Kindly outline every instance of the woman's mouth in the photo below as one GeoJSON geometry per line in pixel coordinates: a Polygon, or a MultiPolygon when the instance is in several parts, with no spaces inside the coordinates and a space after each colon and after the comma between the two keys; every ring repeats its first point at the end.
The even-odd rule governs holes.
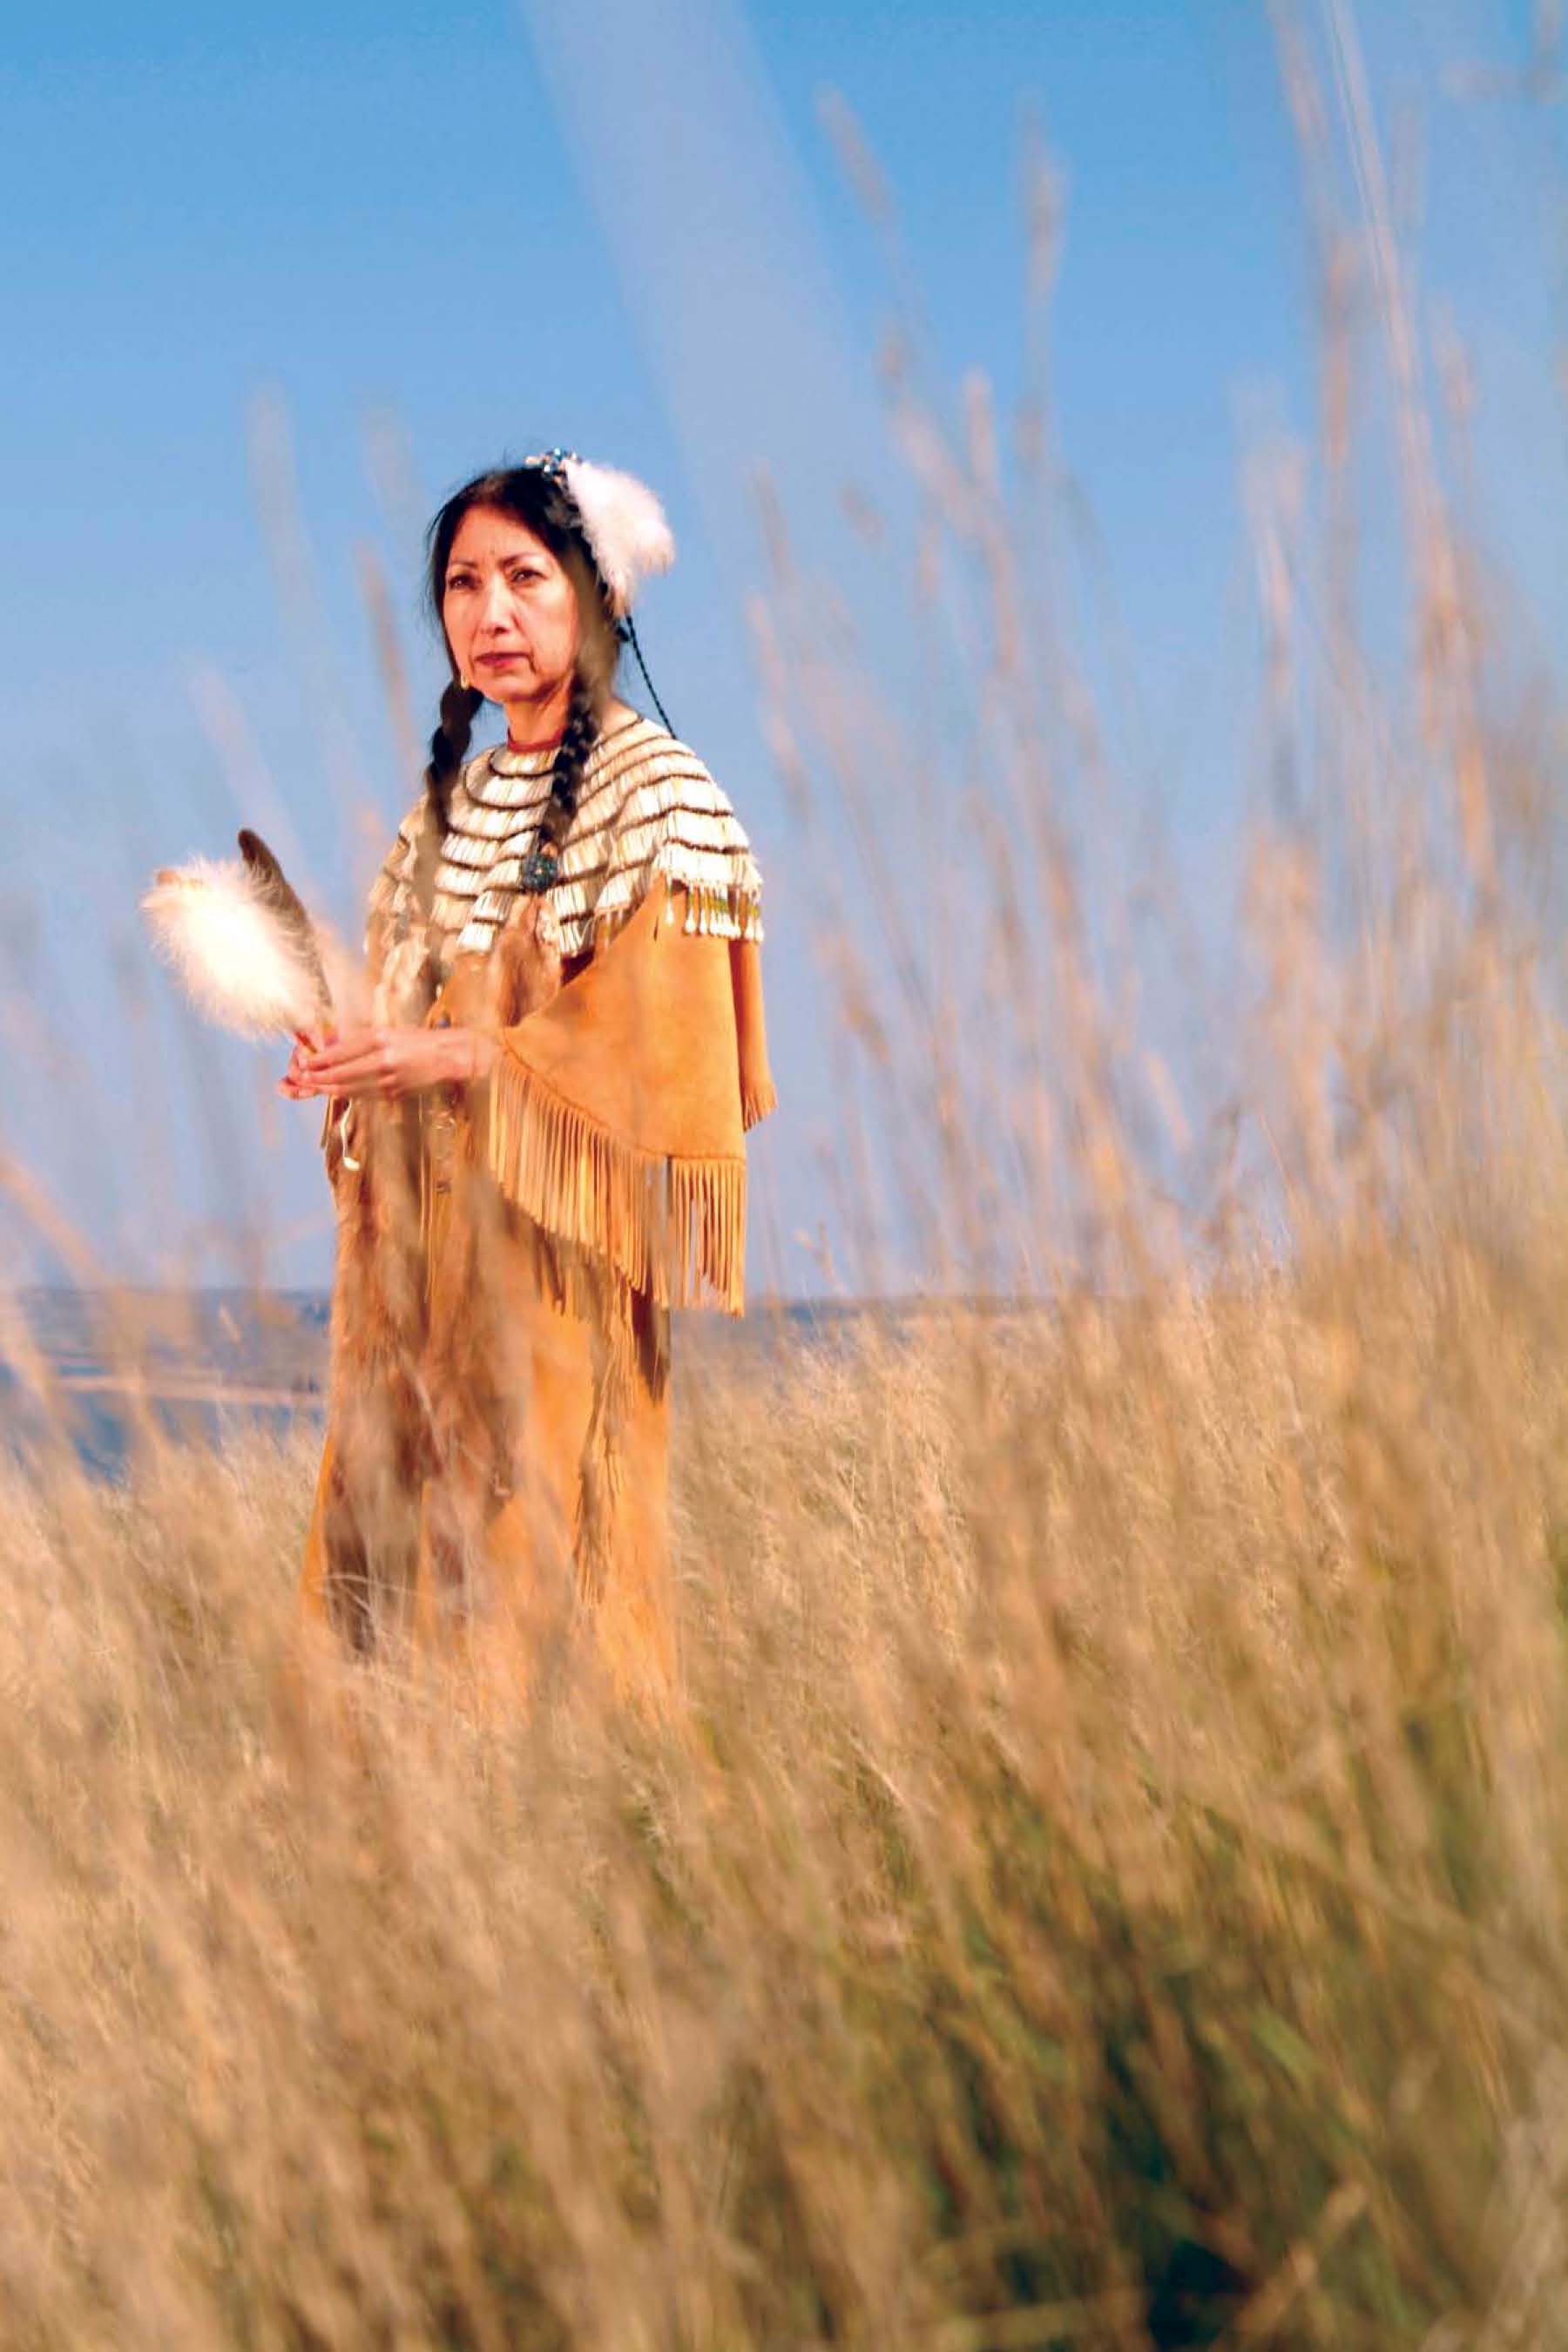
{"type": "Polygon", "coordinates": [[[520,650],[503,650],[484,653],[476,656],[477,666],[490,668],[501,667],[522,660],[526,657],[520,650]]]}

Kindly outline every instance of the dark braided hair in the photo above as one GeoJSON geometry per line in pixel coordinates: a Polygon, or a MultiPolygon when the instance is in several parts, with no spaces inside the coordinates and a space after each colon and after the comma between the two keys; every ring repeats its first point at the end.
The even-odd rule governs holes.
{"type": "Polygon", "coordinates": [[[580,667],[572,686],[566,722],[552,771],[552,793],[540,824],[540,845],[558,854],[563,846],[575,808],[583,774],[600,730],[600,704],[580,667]]]}
{"type": "Polygon", "coordinates": [[[429,763],[424,779],[435,812],[445,828],[448,815],[451,788],[468,749],[473,720],[484,698],[479,688],[466,687],[454,676],[442,693],[437,725],[429,741],[429,763]]]}
{"type": "MultiPolygon", "coordinates": [[[[475,508],[498,510],[521,524],[545,544],[563,565],[575,593],[579,624],[579,646],[565,727],[552,771],[552,793],[541,821],[540,847],[557,855],[565,842],[613,683],[621,644],[605,588],[584,538],[576,507],[563,481],[537,465],[493,469],[464,484],[441,507],[427,530],[426,598],[445,644],[442,610],[451,546],[466,515],[475,508]]],[[[418,898],[428,912],[441,840],[447,828],[452,789],[468,751],[473,721],[485,698],[478,688],[463,687],[447,645],[451,677],[443,694],[425,777],[426,799],[426,848],[419,864],[418,898]]]]}

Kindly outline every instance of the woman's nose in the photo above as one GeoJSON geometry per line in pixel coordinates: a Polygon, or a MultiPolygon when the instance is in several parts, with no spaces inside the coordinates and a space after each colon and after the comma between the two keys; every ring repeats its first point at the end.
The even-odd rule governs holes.
{"type": "Polygon", "coordinates": [[[499,573],[492,576],[484,585],[481,592],[479,619],[480,626],[495,625],[507,618],[510,607],[510,590],[504,577],[499,573]]]}

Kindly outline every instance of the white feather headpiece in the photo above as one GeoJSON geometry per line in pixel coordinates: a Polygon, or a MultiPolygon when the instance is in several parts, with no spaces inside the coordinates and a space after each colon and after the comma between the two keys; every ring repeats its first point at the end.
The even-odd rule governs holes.
{"type": "Polygon", "coordinates": [[[243,861],[193,860],[179,868],[161,868],[140,903],[153,938],[198,1010],[222,1026],[249,1036],[325,1029],[346,1009],[356,982],[339,942],[309,917],[263,843],[248,833],[240,835],[243,861]]]}
{"type": "Polygon", "coordinates": [[[655,494],[632,475],[583,459],[574,451],[552,449],[524,460],[563,481],[578,509],[584,537],[608,594],[612,614],[624,618],[645,578],[667,571],[674,562],[675,543],[668,520],[655,494]]]}

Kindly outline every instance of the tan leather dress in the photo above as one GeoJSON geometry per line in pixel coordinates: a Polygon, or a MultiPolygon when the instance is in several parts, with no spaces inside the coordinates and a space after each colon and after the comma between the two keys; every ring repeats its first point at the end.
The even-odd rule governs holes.
{"type": "MultiPolygon", "coordinates": [[[[514,894],[486,952],[458,952],[424,1017],[489,1031],[500,1047],[490,1077],[395,1104],[329,1105],[326,1136],[338,1220],[328,1429],[303,1562],[301,1597],[307,1617],[358,1653],[439,1654],[489,1692],[514,1696],[587,1653],[621,1693],[658,1705],[674,1689],[678,1662],[666,1526],[670,1307],[681,1304],[743,1310],[746,1129],[772,1108],[757,940],[712,924],[713,896],[680,879],[680,855],[656,842],[618,921],[563,954],[542,936],[539,899],[514,894]]],[[[388,953],[374,910],[369,944],[373,979],[388,953]]]]}

